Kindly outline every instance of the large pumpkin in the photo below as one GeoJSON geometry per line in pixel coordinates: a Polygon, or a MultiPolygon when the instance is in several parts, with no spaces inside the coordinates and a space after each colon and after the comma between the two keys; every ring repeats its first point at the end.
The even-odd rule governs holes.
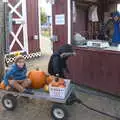
{"type": "Polygon", "coordinates": [[[29,71],[28,77],[32,82],[32,86],[31,84],[32,88],[36,89],[43,88],[46,83],[46,74],[43,72],[38,70],[34,70],[30,72],[29,71]]]}

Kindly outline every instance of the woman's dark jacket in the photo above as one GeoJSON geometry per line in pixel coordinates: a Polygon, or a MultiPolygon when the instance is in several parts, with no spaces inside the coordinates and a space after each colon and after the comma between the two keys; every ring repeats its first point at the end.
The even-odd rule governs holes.
{"type": "Polygon", "coordinates": [[[59,77],[64,77],[62,78],[66,77],[64,75],[64,71],[69,72],[68,69],[67,65],[67,61],[68,57],[64,58],[63,58],[60,56],[62,53],[73,52],[72,46],[70,45],[65,45],[61,47],[57,52],[53,53],[53,54],[50,59],[48,67],[48,70],[49,74],[54,75],[59,74],[59,77]]]}

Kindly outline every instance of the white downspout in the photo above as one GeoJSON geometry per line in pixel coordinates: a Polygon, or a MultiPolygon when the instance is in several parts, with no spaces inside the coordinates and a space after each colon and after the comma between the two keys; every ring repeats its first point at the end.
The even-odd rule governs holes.
{"type": "Polygon", "coordinates": [[[28,26],[27,21],[27,7],[26,0],[22,0],[22,10],[24,21],[25,22],[23,26],[23,32],[24,44],[24,48],[28,55],[29,54],[29,50],[28,43],[29,45],[28,40],[28,29],[26,28],[28,28],[27,24],[28,26]]]}
{"type": "Polygon", "coordinates": [[[72,15],[71,10],[71,0],[67,0],[67,6],[68,18],[68,44],[71,44],[71,13],[72,15]]]}
{"type": "Polygon", "coordinates": [[[38,0],[38,11],[39,23],[39,41],[40,51],[42,47],[41,45],[42,45],[41,41],[42,37],[41,32],[41,9],[39,8],[41,8],[40,4],[40,0],[38,0]]]}

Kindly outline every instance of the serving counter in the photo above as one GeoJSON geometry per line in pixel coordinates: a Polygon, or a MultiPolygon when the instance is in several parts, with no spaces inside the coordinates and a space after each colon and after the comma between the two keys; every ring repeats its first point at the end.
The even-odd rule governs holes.
{"type": "Polygon", "coordinates": [[[120,92],[120,49],[113,47],[103,49],[91,48],[77,46],[76,48],[74,45],[73,49],[74,48],[77,54],[76,56],[70,58],[69,62],[68,60],[70,72],[70,77],[75,83],[87,86],[99,90],[113,94],[118,95],[120,92]]]}

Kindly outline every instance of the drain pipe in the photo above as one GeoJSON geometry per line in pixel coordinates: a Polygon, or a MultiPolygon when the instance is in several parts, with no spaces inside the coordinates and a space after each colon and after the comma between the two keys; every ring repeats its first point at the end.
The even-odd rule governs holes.
{"type": "MultiPolygon", "coordinates": [[[[7,30],[8,26],[8,21],[7,23],[8,17],[7,19],[8,13],[7,14],[8,10],[7,8],[8,6],[8,1],[6,0],[2,1],[4,2],[4,39],[3,43],[4,49],[3,50],[4,54],[6,54],[8,53],[8,41],[7,43],[8,37],[8,33],[7,35],[8,32],[8,28],[7,30]]],[[[6,59],[5,60],[5,66],[8,67],[8,65],[6,59]]],[[[5,56],[6,55],[4,55],[4,56],[5,56]]]]}
{"type": "Polygon", "coordinates": [[[0,81],[1,81],[5,71],[5,67],[4,64],[5,66],[4,55],[4,36],[5,38],[4,34],[5,30],[3,29],[5,29],[4,22],[5,17],[4,14],[4,1],[0,1],[1,2],[0,11],[1,9],[0,13],[0,17],[1,15],[0,20],[0,37],[1,35],[0,40],[0,81]]]}
{"type": "Polygon", "coordinates": [[[8,36],[7,38],[8,29],[7,31],[8,25],[7,20],[8,20],[7,16],[8,16],[7,12],[7,8],[8,4],[7,6],[8,2],[7,0],[4,0],[4,53],[8,52],[7,51],[7,45],[8,47],[7,42],[7,40],[8,36]]]}

